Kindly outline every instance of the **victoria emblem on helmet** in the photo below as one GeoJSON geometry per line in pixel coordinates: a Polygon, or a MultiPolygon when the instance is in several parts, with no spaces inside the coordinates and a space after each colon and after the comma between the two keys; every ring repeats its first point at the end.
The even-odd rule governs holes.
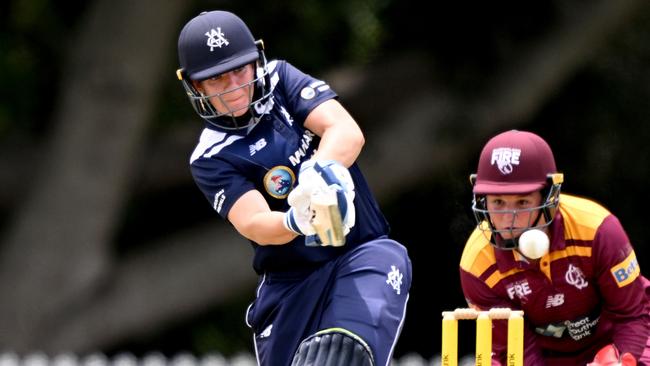
{"type": "Polygon", "coordinates": [[[264,46],[261,40],[256,41],[247,25],[235,14],[225,11],[211,11],[202,13],[190,20],[182,29],[178,41],[178,50],[180,67],[177,71],[177,77],[181,81],[191,104],[199,116],[217,129],[238,130],[250,128],[260,121],[262,115],[269,112],[272,106],[271,99],[271,85],[268,66],[264,53],[264,46]],[[208,95],[197,88],[198,83],[247,66],[252,65],[252,79],[231,89],[208,95]],[[240,93],[243,91],[248,94],[248,104],[232,108],[226,102],[229,93],[240,93]],[[215,101],[221,106],[218,110],[215,101]]]}
{"type": "Polygon", "coordinates": [[[221,48],[223,46],[228,46],[229,42],[224,36],[221,30],[221,27],[217,27],[218,30],[212,29],[204,34],[208,37],[207,46],[210,47],[211,53],[215,47],[221,48]]]}

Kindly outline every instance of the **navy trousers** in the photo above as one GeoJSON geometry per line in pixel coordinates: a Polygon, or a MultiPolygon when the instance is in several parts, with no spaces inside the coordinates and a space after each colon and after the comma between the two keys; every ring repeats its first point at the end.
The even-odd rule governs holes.
{"type": "Polygon", "coordinates": [[[411,263],[405,247],[391,239],[377,239],[359,246],[314,270],[307,272],[285,273],[266,273],[261,278],[255,301],[248,308],[246,317],[247,323],[254,333],[254,344],[258,364],[264,366],[289,366],[301,341],[318,331],[330,328],[344,328],[361,337],[371,347],[376,366],[388,365],[403,324],[411,283],[411,263]]]}

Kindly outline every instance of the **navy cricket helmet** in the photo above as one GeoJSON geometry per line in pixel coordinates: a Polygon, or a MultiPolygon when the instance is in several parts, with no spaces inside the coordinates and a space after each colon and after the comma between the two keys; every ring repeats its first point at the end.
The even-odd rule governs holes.
{"type": "Polygon", "coordinates": [[[246,24],[235,14],[225,11],[211,11],[201,13],[189,21],[181,30],[178,41],[178,50],[180,67],[177,71],[177,77],[181,81],[196,112],[209,123],[219,128],[230,130],[236,130],[250,127],[259,121],[259,116],[269,110],[267,100],[270,95],[270,85],[266,61],[261,40],[256,41],[246,24]],[[254,63],[255,76],[250,82],[214,95],[204,95],[194,87],[193,81],[201,81],[242,67],[254,63]],[[237,110],[219,111],[210,103],[210,98],[219,98],[228,93],[251,86],[250,101],[243,116],[235,117],[237,110]]]}
{"type": "Polygon", "coordinates": [[[555,161],[552,151],[546,141],[536,134],[524,131],[512,130],[497,134],[487,142],[480,155],[477,173],[470,176],[470,181],[473,187],[473,196],[472,209],[479,228],[492,233],[490,238],[493,245],[501,249],[514,249],[518,247],[518,238],[522,231],[514,232],[513,227],[500,230],[495,228],[490,219],[490,213],[509,213],[513,215],[513,222],[515,216],[523,211],[539,212],[536,216],[531,214],[531,221],[525,230],[534,229],[542,229],[548,226],[552,221],[559,202],[559,196],[563,179],[563,174],[557,172],[555,161]],[[523,210],[488,211],[486,201],[486,195],[490,194],[495,195],[528,194],[536,191],[540,191],[544,200],[540,206],[523,210]],[[500,234],[507,231],[511,239],[504,239],[500,234]],[[544,216],[544,222],[539,224],[540,218],[544,216]]]}

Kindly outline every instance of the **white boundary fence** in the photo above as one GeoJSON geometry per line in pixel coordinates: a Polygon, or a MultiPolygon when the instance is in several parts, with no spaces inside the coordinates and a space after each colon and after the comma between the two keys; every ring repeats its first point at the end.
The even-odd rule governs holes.
{"type": "MultiPolygon", "coordinates": [[[[217,353],[208,354],[198,357],[188,353],[182,353],[169,357],[157,352],[151,352],[139,358],[130,353],[119,353],[109,357],[101,353],[92,353],[84,356],[66,353],[51,356],[38,352],[21,355],[11,352],[0,352],[0,366],[257,366],[255,356],[248,354],[240,354],[230,358],[226,358],[217,353]]],[[[391,366],[441,366],[439,355],[428,360],[416,354],[409,354],[391,362],[391,366]]],[[[475,365],[474,355],[468,355],[459,360],[459,366],[465,366],[475,365]]]]}

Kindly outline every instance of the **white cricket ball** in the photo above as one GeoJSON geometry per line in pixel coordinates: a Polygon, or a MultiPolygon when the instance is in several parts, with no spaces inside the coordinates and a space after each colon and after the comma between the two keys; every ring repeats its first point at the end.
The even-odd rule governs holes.
{"type": "Polygon", "coordinates": [[[518,240],[519,244],[519,251],[525,256],[531,259],[536,259],[540,258],[546,254],[549,250],[549,239],[547,235],[543,231],[536,229],[532,229],[526,231],[522,233],[518,240]]]}

